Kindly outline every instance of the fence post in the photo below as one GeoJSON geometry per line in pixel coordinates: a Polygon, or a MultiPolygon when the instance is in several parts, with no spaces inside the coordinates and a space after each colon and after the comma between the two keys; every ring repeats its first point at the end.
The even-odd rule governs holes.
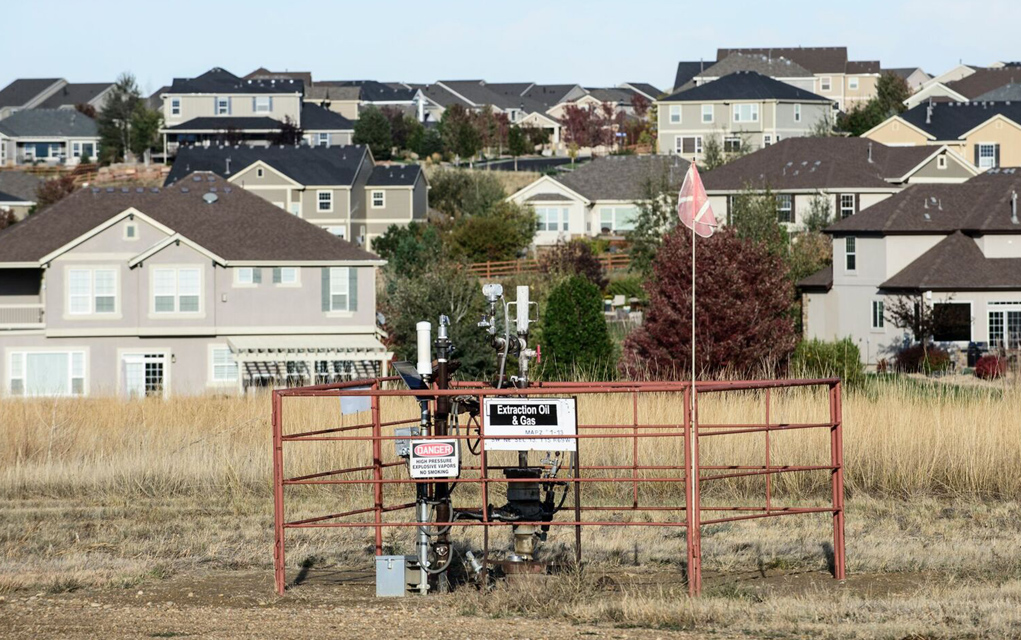
{"type": "MultiPolygon", "coordinates": [[[[373,463],[375,484],[374,491],[375,546],[375,556],[382,556],[382,528],[381,524],[383,504],[383,490],[382,443],[380,439],[381,435],[380,406],[380,397],[374,394],[371,398],[371,407],[373,442],[373,463]]],[[[380,387],[378,381],[371,386],[372,391],[378,391],[380,387]]]]}
{"type": "Polygon", "coordinates": [[[275,585],[276,591],[279,595],[283,595],[285,590],[285,560],[284,505],[282,422],[282,401],[280,392],[275,390],[272,397],[273,472],[274,508],[274,526],[275,542],[274,553],[275,585]]]}
{"type": "Polygon", "coordinates": [[[834,542],[833,547],[834,578],[838,580],[846,579],[844,504],[844,478],[843,473],[841,383],[837,381],[831,384],[830,393],[831,419],[831,463],[833,467],[832,476],[834,542]]]}

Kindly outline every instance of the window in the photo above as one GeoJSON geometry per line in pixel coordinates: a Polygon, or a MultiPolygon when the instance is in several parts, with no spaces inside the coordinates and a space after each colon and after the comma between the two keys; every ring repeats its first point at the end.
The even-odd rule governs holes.
{"type": "Polygon", "coordinates": [[[322,147],[330,147],[330,134],[327,132],[321,132],[317,134],[316,145],[322,147]]]}
{"type": "Polygon", "coordinates": [[[385,205],[385,192],[381,190],[371,191],[371,204],[372,208],[383,208],[385,205]]]}
{"type": "Polygon", "coordinates": [[[230,115],[230,97],[226,98],[216,98],[216,115],[230,115]]]}
{"type": "Polygon", "coordinates": [[[759,119],[759,105],[745,103],[743,104],[735,104],[733,107],[733,120],[735,123],[746,122],[757,122],[759,119]]]}
{"type": "Polygon", "coordinates": [[[978,168],[982,169],[998,167],[998,162],[997,144],[978,144],[976,153],[978,160],[978,168]]]}
{"type": "Polygon", "coordinates": [[[858,90],[859,86],[859,79],[856,77],[852,77],[848,79],[848,85],[849,89],[854,90],[858,90]]]}
{"type": "Polygon", "coordinates": [[[670,105],[669,112],[669,120],[671,124],[681,124],[681,113],[682,105],[670,105]]]}
{"type": "Polygon", "coordinates": [[[269,96],[258,96],[253,99],[253,111],[256,113],[270,113],[272,110],[272,98],[269,96]]]}
{"type": "Polygon", "coordinates": [[[831,90],[831,77],[822,77],[820,80],[820,87],[821,91],[827,91],[827,92],[831,90]]]}
{"type": "Polygon", "coordinates": [[[735,153],[740,152],[742,141],[740,137],[734,136],[728,136],[724,138],[724,151],[728,153],[735,153]]]}
{"type": "Polygon", "coordinates": [[[884,310],[884,301],[880,300],[874,300],[872,303],[872,316],[871,325],[873,329],[882,329],[885,327],[884,310]]]}
{"type": "Polygon", "coordinates": [[[85,351],[71,351],[69,352],[11,352],[9,368],[9,391],[11,395],[22,396],[60,396],[83,395],[85,391],[85,351]]]}
{"type": "Polygon", "coordinates": [[[129,240],[134,240],[138,238],[138,229],[137,224],[133,223],[126,223],[124,226],[124,239],[129,240]]]}
{"type": "Polygon", "coordinates": [[[937,342],[970,342],[972,338],[971,325],[972,325],[971,304],[966,302],[962,303],[956,302],[938,302],[933,304],[933,316],[939,319],[939,331],[934,332],[933,339],[937,342]]]}
{"type": "Polygon", "coordinates": [[[633,206],[617,206],[615,207],[600,207],[600,231],[605,233],[610,232],[633,231],[637,214],[637,208],[633,206]]]}
{"type": "Polygon", "coordinates": [[[236,271],[236,280],[237,284],[255,284],[255,268],[238,268],[236,271]]]}
{"type": "Polygon", "coordinates": [[[236,382],[238,379],[238,366],[234,359],[230,349],[227,347],[214,347],[211,351],[212,379],[215,382],[236,382]]]}
{"type": "Polygon", "coordinates": [[[703,123],[712,123],[714,120],[714,106],[711,104],[704,104],[701,108],[701,119],[703,123]]]}
{"type": "Polygon", "coordinates": [[[326,230],[333,234],[333,235],[342,239],[346,239],[346,226],[340,225],[342,226],[330,226],[326,227],[326,230]]]}
{"type": "Polygon", "coordinates": [[[162,353],[136,353],[122,355],[122,373],[125,392],[128,397],[163,397],[166,393],[165,377],[167,356],[162,353]]]}
{"type": "Polygon", "coordinates": [[[201,279],[201,268],[153,268],[153,310],[157,313],[195,313],[200,311],[201,279]]]}
{"type": "Polygon", "coordinates": [[[991,346],[1003,347],[1011,349],[1016,348],[1021,344],[1021,311],[1015,310],[997,311],[989,311],[988,322],[989,341],[991,346]]]}
{"type": "Polygon", "coordinates": [[[333,211],[333,195],[332,191],[317,191],[317,210],[321,212],[329,212],[333,211]]]}
{"type": "Polygon", "coordinates": [[[703,149],[702,144],[702,136],[677,136],[675,139],[675,152],[678,154],[686,154],[690,155],[701,154],[703,149]]]}
{"type": "Polygon", "coordinates": [[[72,142],[72,158],[79,158],[81,155],[81,142],[72,142]]]}
{"type": "Polygon", "coordinates": [[[845,237],[845,270],[851,272],[856,271],[856,237],[845,237]]]}
{"type": "Polygon", "coordinates": [[[179,98],[172,98],[170,102],[170,112],[172,116],[177,116],[181,115],[181,102],[179,98]]]}
{"type": "Polygon", "coordinates": [[[283,267],[277,269],[274,275],[276,280],[279,284],[290,285],[298,284],[299,272],[298,268],[294,267],[283,267]]]}
{"type": "Polygon", "coordinates": [[[763,137],[763,147],[766,147],[771,146],[772,142],[772,136],[769,134],[764,134],[763,137]]]}
{"type": "Polygon", "coordinates": [[[564,207],[534,207],[538,220],[537,230],[541,231],[568,231],[568,208],[564,207]]]}
{"type": "Polygon", "coordinates": [[[329,307],[329,311],[347,311],[349,304],[349,297],[350,269],[346,267],[335,267],[330,268],[329,307]]]}
{"type": "Polygon", "coordinates": [[[939,170],[943,170],[947,169],[947,159],[945,155],[941,155],[937,157],[937,167],[939,170]]]}
{"type": "Polygon", "coordinates": [[[840,215],[842,219],[853,215],[856,211],[856,198],[854,194],[840,194],[840,215]]]}
{"type": "Polygon", "coordinates": [[[103,314],[114,313],[116,309],[117,283],[117,272],[113,269],[70,269],[68,273],[68,313],[74,315],[103,314]]]}
{"type": "Polygon", "coordinates": [[[256,175],[259,179],[264,177],[264,168],[260,167],[256,169],[256,175]]]}
{"type": "Polygon", "coordinates": [[[794,104],[794,122],[802,122],[802,104],[794,104]]]}
{"type": "Polygon", "coordinates": [[[793,196],[789,194],[777,194],[777,211],[778,221],[782,223],[794,223],[793,196]]]}

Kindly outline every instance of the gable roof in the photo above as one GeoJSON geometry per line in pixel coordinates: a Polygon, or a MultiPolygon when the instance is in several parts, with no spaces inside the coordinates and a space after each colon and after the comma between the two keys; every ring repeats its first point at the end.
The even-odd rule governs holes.
{"type": "Polygon", "coordinates": [[[231,130],[244,131],[276,131],[281,129],[283,122],[267,116],[241,116],[237,117],[225,116],[201,116],[173,126],[165,127],[166,131],[226,132],[231,130]]]}
{"type": "Polygon", "coordinates": [[[47,78],[45,79],[16,79],[0,91],[0,107],[20,107],[30,102],[55,84],[64,81],[59,78],[47,78]]]}
{"type": "Polygon", "coordinates": [[[975,100],[979,102],[986,101],[1021,101],[1021,84],[1012,82],[997,88],[976,97],[975,100]]]}
{"type": "Polygon", "coordinates": [[[253,93],[264,94],[280,94],[303,93],[304,85],[303,81],[291,78],[281,79],[243,79],[222,68],[215,67],[194,78],[175,78],[167,94],[229,94],[236,93],[249,94],[253,93]]]}
{"type": "Polygon", "coordinates": [[[324,107],[308,102],[303,102],[301,110],[301,126],[306,131],[346,131],[353,130],[354,124],[351,120],[338,113],[324,107]]]}
{"type": "Polygon", "coordinates": [[[903,269],[880,285],[880,289],[895,290],[928,291],[1017,290],[1021,283],[1021,258],[987,258],[974,240],[958,230],[949,235],[903,269]]]}
{"type": "Polygon", "coordinates": [[[661,100],[668,102],[738,100],[785,100],[831,102],[829,99],[752,71],[740,71],[675,94],[661,100]]]}
{"type": "Polygon", "coordinates": [[[49,108],[72,107],[76,105],[89,103],[114,86],[112,82],[104,83],[74,83],[65,85],[39,104],[39,108],[49,108]]]}
{"type": "Polygon", "coordinates": [[[363,80],[361,81],[332,81],[318,82],[315,86],[336,87],[344,87],[358,90],[358,99],[364,102],[408,102],[415,98],[416,89],[400,85],[394,85],[372,80],[363,80]]]}
{"type": "Polygon", "coordinates": [[[732,49],[720,48],[717,52],[717,62],[722,60],[734,53],[764,55],[770,58],[785,58],[800,65],[814,74],[825,73],[844,73],[848,60],[847,47],[782,47],[780,48],[736,48],[732,49]]]}
{"type": "Polygon", "coordinates": [[[45,180],[36,175],[20,171],[0,171],[0,191],[1,191],[22,201],[35,201],[38,188],[45,180]]]}
{"type": "Polygon", "coordinates": [[[382,187],[401,186],[413,186],[417,181],[422,172],[420,166],[416,164],[405,165],[399,164],[394,165],[379,165],[375,166],[367,181],[367,186],[378,186],[382,187]]]}
{"type": "Polygon", "coordinates": [[[778,78],[814,77],[812,73],[800,65],[787,58],[779,57],[771,57],[761,54],[732,53],[725,58],[697,74],[697,77],[712,78],[719,78],[738,71],[753,71],[770,77],[778,78]]]}
{"type": "Polygon", "coordinates": [[[426,84],[424,85],[412,85],[412,87],[422,92],[425,97],[432,102],[440,106],[445,108],[455,104],[465,107],[472,107],[471,103],[453,93],[448,89],[438,84],[426,84]]]}
{"type": "Polygon", "coordinates": [[[547,107],[551,107],[561,102],[579,85],[573,84],[560,84],[550,85],[534,84],[521,95],[547,107]]]}
{"type": "Polygon", "coordinates": [[[930,104],[926,101],[900,114],[900,118],[921,130],[931,135],[937,140],[954,140],[997,115],[1001,115],[1021,125],[1021,103],[1005,102],[953,102],[935,101],[930,104]]]}
{"type": "Polygon", "coordinates": [[[993,90],[1015,82],[1021,82],[1021,69],[1014,67],[1005,67],[976,69],[974,73],[957,80],[945,83],[947,88],[968,99],[973,100],[979,96],[993,90]]]}
{"type": "Polygon", "coordinates": [[[361,91],[360,87],[354,86],[340,86],[326,82],[320,82],[311,87],[307,87],[304,95],[305,99],[320,100],[359,101],[361,95],[361,91]]]}
{"type": "Polygon", "coordinates": [[[164,185],[171,185],[196,171],[211,172],[225,178],[236,175],[257,162],[261,162],[300,184],[318,186],[328,185],[349,186],[353,183],[358,170],[367,156],[367,147],[360,145],[323,147],[293,146],[248,147],[242,146],[181,147],[164,185]]]}
{"type": "Polygon", "coordinates": [[[256,79],[254,80],[279,80],[290,79],[301,80],[306,89],[314,85],[311,72],[292,71],[274,72],[269,70],[264,67],[260,67],[243,77],[244,80],[256,79]]]}
{"type": "Polygon", "coordinates": [[[648,83],[634,82],[623,83],[622,87],[632,89],[642,94],[650,100],[654,100],[664,93],[661,90],[654,86],[648,83]]]}
{"type": "Polygon", "coordinates": [[[41,136],[54,137],[98,137],[98,128],[95,121],[74,109],[23,109],[0,121],[0,132],[11,137],[41,136]]]}
{"type": "Polygon", "coordinates": [[[882,68],[881,73],[890,73],[899,77],[902,79],[907,80],[912,75],[918,71],[927,76],[929,75],[920,67],[908,67],[906,68],[882,68]]]}
{"type": "Polygon", "coordinates": [[[647,156],[609,156],[595,159],[582,165],[570,172],[558,175],[553,178],[568,188],[591,201],[602,200],[634,201],[644,199],[647,195],[644,188],[647,181],[665,176],[672,188],[679,188],[690,163],[678,156],[670,155],[649,155],[647,156]]]}
{"type": "Polygon", "coordinates": [[[936,153],[938,148],[930,146],[895,147],[856,137],[796,137],[787,139],[734,160],[704,174],[703,181],[707,191],[737,191],[749,188],[769,188],[774,190],[829,189],[847,188],[895,190],[890,181],[899,180],[928,157],[936,153]]]}
{"type": "Polygon", "coordinates": [[[707,66],[703,61],[679,61],[675,75],[674,84],[672,89],[673,93],[678,91],[693,78],[701,73],[707,66]]]}
{"type": "Polygon", "coordinates": [[[212,174],[195,172],[169,188],[90,188],[81,189],[43,211],[0,232],[0,262],[35,262],[89,233],[131,207],[226,261],[377,261],[378,257],[334,236],[328,231],[288,213],[258,196],[239,188],[212,174]],[[207,204],[202,198],[211,193],[216,195],[215,203],[207,204]]]}

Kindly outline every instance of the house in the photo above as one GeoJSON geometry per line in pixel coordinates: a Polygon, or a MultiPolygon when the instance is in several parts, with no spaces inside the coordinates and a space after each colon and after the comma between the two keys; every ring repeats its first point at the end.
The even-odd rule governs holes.
{"type": "MultiPolygon", "coordinates": [[[[692,79],[706,68],[705,61],[679,61],[675,75],[674,85],[669,93],[676,93],[682,90],[692,79]]],[[[708,66],[711,66],[714,62],[710,62],[708,66]]]]}
{"type": "Polygon", "coordinates": [[[639,211],[639,203],[649,198],[651,187],[658,193],[661,188],[672,191],[679,189],[690,163],[678,157],[647,155],[643,156],[608,156],[594,159],[569,172],[543,176],[511,195],[508,200],[518,204],[532,206],[538,216],[538,229],[534,241],[535,246],[547,246],[578,237],[592,237],[600,235],[617,235],[632,230],[639,211]]]}
{"type": "Polygon", "coordinates": [[[988,100],[985,95],[998,89],[1021,81],[1021,69],[1010,66],[978,68],[967,67],[971,71],[961,77],[950,76],[951,79],[933,79],[905,101],[909,109],[931,101],[948,101],[963,102],[988,100]]]}
{"type": "Polygon", "coordinates": [[[424,173],[418,165],[376,165],[367,146],[337,146],[323,147],[289,146],[253,147],[237,146],[181,148],[166,181],[168,187],[196,171],[212,172],[236,186],[248,190],[275,205],[342,238],[353,240],[361,246],[368,247],[393,224],[403,225],[415,220],[426,220],[428,213],[428,186],[424,173]]]}
{"type": "Polygon", "coordinates": [[[869,365],[890,357],[913,339],[905,329],[893,326],[888,311],[899,296],[920,296],[925,304],[944,307],[945,317],[954,319],[934,337],[937,342],[964,348],[970,341],[1017,348],[1021,335],[1021,228],[1017,202],[1021,184],[1021,169],[992,169],[961,184],[917,184],[826,229],[833,239],[833,265],[799,283],[805,310],[806,337],[832,340],[850,336],[860,347],[863,360],[869,365]]]}
{"type": "Polygon", "coordinates": [[[752,54],[734,53],[695,74],[680,90],[684,90],[710,82],[739,71],[752,71],[792,85],[809,92],[815,92],[816,79],[813,73],[789,59],[778,57],[772,57],[762,54],[752,54]]]}
{"type": "Polygon", "coordinates": [[[737,150],[749,146],[756,148],[768,146],[782,139],[809,135],[820,121],[826,121],[832,109],[832,102],[826,98],[755,72],[745,71],[734,73],[714,81],[662,98],[656,102],[658,113],[658,153],[682,155],[690,160],[700,161],[704,156],[704,143],[711,136],[717,136],[726,150],[737,150]]]}
{"type": "Polygon", "coordinates": [[[734,160],[703,174],[703,182],[717,219],[728,223],[732,221],[736,200],[741,194],[769,190],[776,195],[778,219],[792,230],[802,228],[813,207],[826,203],[832,219],[843,219],[892,196],[909,184],[940,182],[964,182],[979,172],[948,147],[891,147],[861,138],[827,137],[801,137],[787,139],[734,160]]]}
{"type": "Polygon", "coordinates": [[[309,146],[342,146],[352,144],[354,132],[354,122],[337,112],[323,106],[305,102],[301,109],[301,123],[303,134],[303,138],[309,146]]]}
{"type": "Polygon", "coordinates": [[[770,59],[782,58],[793,62],[810,71],[816,78],[815,88],[808,90],[835,102],[839,110],[848,110],[858,104],[866,102],[876,96],[877,84],[880,74],[880,63],[876,61],[849,61],[846,47],[788,47],[784,48],[759,48],[717,49],[717,62],[722,61],[734,54],[756,55],[765,56],[770,59]]]}
{"type": "Polygon", "coordinates": [[[933,78],[919,67],[907,67],[905,68],[883,68],[881,74],[892,74],[904,80],[912,94],[916,93],[927,83],[933,78]]]}
{"type": "Polygon", "coordinates": [[[951,102],[933,101],[921,104],[900,114],[891,117],[862,135],[867,138],[893,146],[947,146],[980,169],[1004,166],[1021,166],[1021,102],[951,102]]]}
{"type": "Polygon", "coordinates": [[[388,83],[369,80],[361,81],[321,81],[314,83],[305,100],[319,104],[337,112],[352,120],[357,120],[360,111],[370,107],[393,107],[398,108],[415,117],[420,121],[425,121],[425,99],[419,90],[413,86],[394,82],[388,83]]]}
{"type": "Polygon", "coordinates": [[[18,111],[0,121],[0,165],[46,164],[51,165],[76,165],[83,159],[95,159],[98,153],[99,135],[95,121],[74,109],[46,109],[34,108],[18,111]]]}
{"type": "Polygon", "coordinates": [[[286,212],[212,174],[194,173],[168,188],[84,188],[42,212],[0,232],[0,392],[1,396],[97,396],[142,397],[235,392],[259,386],[305,384],[379,374],[389,355],[376,336],[375,271],[385,261],[286,212]]]}
{"type": "Polygon", "coordinates": [[[45,181],[36,175],[20,171],[5,170],[0,172],[0,209],[12,212],[17,220],[24,219],[36,204],[38,188],[45,181]]]}

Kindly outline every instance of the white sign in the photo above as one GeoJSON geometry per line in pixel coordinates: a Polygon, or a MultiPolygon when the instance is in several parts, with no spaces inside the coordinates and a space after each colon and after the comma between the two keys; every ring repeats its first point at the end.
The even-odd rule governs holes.
{"type": "Polygon", "coordinates": [[[456,478],[459,474],[459,459],[458,442],[455,438],[451,440],[412,440],[410,444],[409,469],[411,477],[415,479],[434,478],[456,478]]]}
{"type": "Polygon", "coordinates": [[[574,436],[577,432],[576,405],[574,398],[557,399],[551,398],[485,398],[484,403],[484,448],[491,451],[500,450],[520,451],[525,450],[560,451],[577,451],[577,440],[566,436],[574,436]],[[501,439],[489,439],[495,436],[501,439]]]}

